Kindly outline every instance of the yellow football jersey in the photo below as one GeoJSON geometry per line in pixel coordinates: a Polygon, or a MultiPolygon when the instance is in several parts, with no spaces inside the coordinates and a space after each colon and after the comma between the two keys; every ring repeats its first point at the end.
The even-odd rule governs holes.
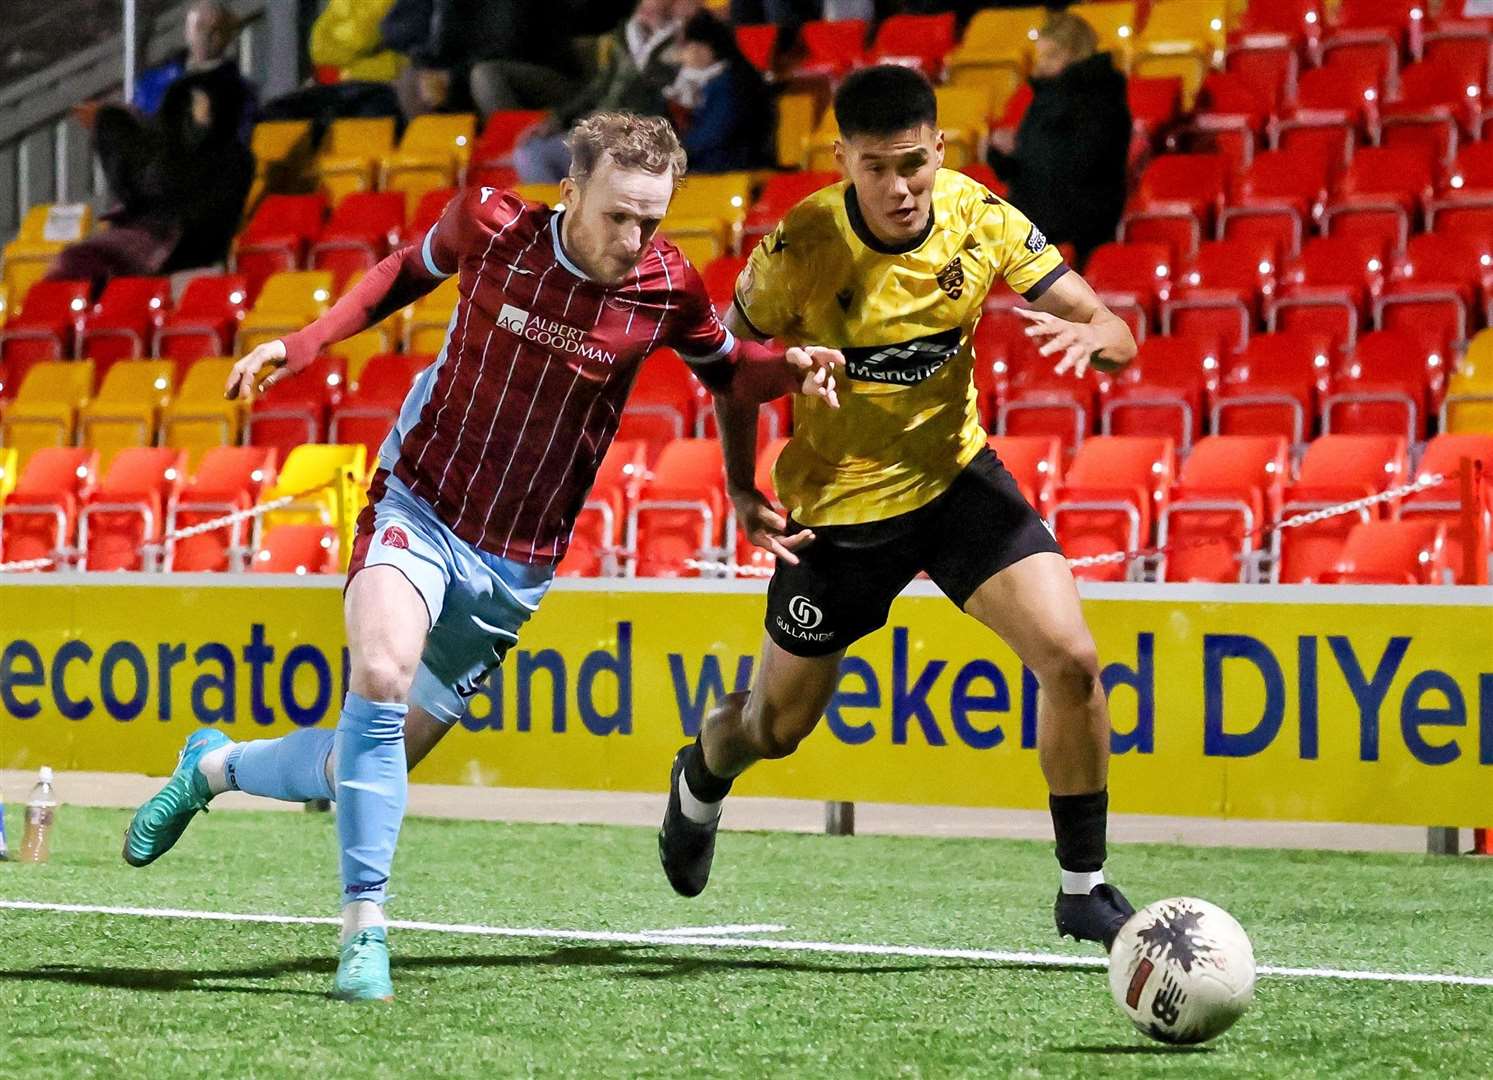
{"type": "Polygon", "coordinates": [[[887,248],[867,228],[846,182],[822,189],[795,206],[754,251],[736,286],[735,307],[755,331],[786,344],[831,346],[845,352],[848,377],[838,383],[839,410],[813,398],[794,396],[794,434],[774,468],[777,494],[797,522],[815,527],[878,521],[919,508],[940,495],[986,443],[977,412],[971,341],[988,291],[998,278],[1032,301],[1067,271],[1059,253],[1021,212],[960,172],[940,169],[935,178],[930,222],[925,233],[900,249],[887,248]]]}

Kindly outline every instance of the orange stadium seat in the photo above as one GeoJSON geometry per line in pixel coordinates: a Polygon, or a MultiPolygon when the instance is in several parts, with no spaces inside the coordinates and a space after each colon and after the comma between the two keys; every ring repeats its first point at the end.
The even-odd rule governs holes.
{"type": "Polygon", "coordinates": [[[1062,475],[1061,441],[1050,437],[1011,437],[989,436],[988,444],[1014,478],[1024,497],[1045,519],[1050,513],[1062,475]]]}
{"type": "MultiPolygon", "coordinates": [[[[1458,475],[1464,459],[1480,462],[1485,478],[1493,469],[1493,434],[1438,434],[1427,443],[1416,469],[1416,479],[1442,474],[1448,479],[1439,485],[1407,497],[1400,506],[1400,517],[1442,522],[1448,527],[1445,545],[1448,563],[1457,579],[1463,576],[1464,548],[1466,541],[1458,475]]],[[[1474,509],[1483,519],[1483,546],[1475,556],[1483,567],[1488,565],[1487,539],[1493,519],[1493,483],[1484,482],[1484,505],[1474,509]]]]}
{"type": "Polygon", "coordinates": [[[693,432],[696,414],[701,407],[704,391],[674,350],[662,349],[650,355],[640,367],[631,392],[625,404],[616,437],[627,440],[640,440],[647,444],[649,461],[655,460],[670,441],[680,439],[693,432]]]}
{"type": "Polygon", "coordinates": [[[1284,332],[1256,336],[1236,359],[1227,362],[1212,409],[1212,430],[1219,434],[1256,435],[1282,435],[1298,446],[1310,436],[1319,393],[1325,388],[1331,355],[1328,340],[1316,335],[1284,332]]]}
{"type": "MultiPolygon", "coordinates": [[[[1286,489],[1280,513],[1282,518],[1365,497],[1405,482],[1408,466],[1406,443],[1402,437],[1375,435],[1322,435],[1307,447],[1296,482],[1286,489]]],[[[1392,518],[1396,508],[1380,506],[1273,533],[1272,581],[1294,583],[1321,581],[1332,570],[1350,531],[1356,523],[1392,518]]]]}
{"type": "Polygon", "coordinates": [[[1296,152],[1303,151],[1322,155],[1336,164],[1345,164],[1351,159],[1360,136],[1377,132],[1380,91],[1374,77],[1350,71],[1315,69],[1303,72],[1299,77],[1295,105],[1270,121],[1270,138],[1274,148],[1296,152]]]}
{"type": "MultiPolygon", "coordinates": [[[[276,452],[268,448],[221,446],[207,450],[194,476],[182,489],[168,509],[167,528],[172,533],[255,505],[261,492],[274,484],[276,452]]],[[[163,565],[166,570],[189,571],[214,571],[243,570],[253,543],[253,523],[243,520],[216,530],[167,543],[163,565]]]]}
{"type": "Polygon", "coordinates": [[[1092,420],[1096,415],[1096,383],[1090,380],[1078,380],[1072,374],[1058,375],[1052,370],[1057,358],[1039,357],[1030,366],[1013,369],[996,410],[996,434],[1004,436],[1050,436],[1060,439],[1066,454],[1070,454],[1081,445],[1091,430],[1092,420]]]}
{"type": "Polygon", "coordinates": [[[439,219],[448,204],[458,193],[460,189],[449,187],[432,189],[424,193],[410,219],[406,234],[411,239],[423,236],[439,219]]]}
{"type": "Polygon", "coordinates": [[[1447,527],[1438,521],[1364,521],[1353,525],[1334,569],[1324,574],[1323,581],[1340,584],[1442,584],[1451,582],[1453,573],[1447,550],[1447,527]]]}
{"type": "MultiPolygon", "coordinates": [[[[65,447],[39,450],[24,466],[14,488],[0,507],[0,561],[10,562],[52,557],[64,564],[71,556],[71,546],[77,514],[82,501],[90,492],[97,478],[97,455],[92,449],[65,447]]],[[[61,568],[55,562],[48,570],[61,568]]]]}
{"type": "Polygon", "coordinates": [[[1153,325],[1158,322],[1159,300],[1170,292],[1173,258],[1169,246],[1163,243],[1132,242],[1120,243],[1111,242],[1101,245],[1094,250],[1084,271],[1084,277],[1112,310],[1124,317],[1127,312],[1135,312],[1142,324],[1153,325]]]}
{"type": "Polygon", "coordinates": [[[1166,581],[1246,582],[1255,579],[1264,525],[1278,516],[1283,483],[1289,470],[1289,449],[1285,438],[1270,436],[1221,436],[1206,436],[1192,448],[1158,522],[1158,547],[1174,546],[1161,556],[1159,578],[1166,581]]]}
{"type": "MultiPolygon", "coordinates": [[[[773,439],[759,446],[755,470],[755,482],[758,489],[773,506],[781,510],[781,505],[777,497],[773,476],[773,468],[790,439],[785,437],[773,439]]],[[[735,559],[739,573],[749,574],[770,572],[776,565],[776,554],[752,543],[742,528],[738,527],[735,536],[735,559]]]]}
{"type": "Polygon", "coordinates": [[[933,80],[939,78],[943,71],[946,56],[952,51],[956,40],[955,16],[951,13],[903,14],[889,16],[879,26],[870,50],[869,58],[872,63],[898,63],[917,67],[933,80]]]}
{"type": "Polygon", "coordinates": [[[1217,341],[1224,352],[1237,352],[1246,345],[1262,311],[1262,298],[1272,293],[1277,262],[1277,247],[1270,239],[1258,238],[1204,242],[1177,276],[1177,285],[1162,307],[1162,334],[1175,334],[1217,341]]]}
{"type": "Polygon", "coordinates": [[[1446,342],[1466,341],[1474,312],[1478,310],[1478,298],[1486,293],[1488,281],[1493,280],[1493,238],[1487,242],[1473,236],[1422,234],[1411,237],[1404,253],[1393,266],[1383,293],[1374,300],[1374,323],[1380,329],[1410,331],[1436,335],[1446,342]]]}
{"type": "Polygon", "coordinates": [[[321,356],[296,377],[283,380],[259,395],[250,406],[245,431],[246,445],[277,448],[282,460],[299,444],[320,442],[326,430],[330,411],[339,403],[345,390],[346,376],[345,363],[338,357],[321,356]]]}
{"type": "Polygon", "coordinates": [[[97,395],[80,409],[78,417],[79,441],[99,451],[101,467],[107,472],[116,454],[127,448],[154,445],[161,409],[170,401],[176,377],[176,366],[168,360],[139,360],[114,364],[103,377],[97,395]]]}
{"type": "Polygon", "coordinates": [[[255,573],[329,574],[340,572],[336,528],[320,525],[286,524],[267,529],[248,569],[255,573]]]}
{"type": "Polygon", "coordinates": [[[319,194],[301,195],[270,195],[265,198],[234,243],[230,258],[230,268],[247,279],[249,299],[256,300],[267,279],[273,274],[303,268],[310,244],[320,234],[327,209],[327,199],[319,194]]]}
{"type": "Polygon", "coordinates": [[[229,401],[224,398],[225,386],[235,360],[225,357],[204,357],[194,362],[180,383],[175,398],[161,411],[160,440],[164,445],[187,451],[189,459],[189,468],[194,467],[206,451],[214,447],[236,443],[239,439],[246,407],[242,401],[229,401]]]}
{"type": "Polygon", "coordinates": [[[686,565],[690,559],[717,560],[723,558],[722,537],[732,535],[726,527],[730,507],[724,493],[721,445],[716,439],[676,439],[662,450],[640,495],[628,514],[627,543],[630,576],[655,577],[702,576],[700,571],[686,565]]]}
{"type": "Polygon", "coordinates": [[[595,481],[577,517],[567,553],[557,569],[558,576],[571,577],[615,576],[621,571],[617,556],[621,546],[622,531],[626,524],[629,512],[647,475],[647,445],[639,440],[617,440],[612,443],[597,470],[595,481]]]}
{"type": "Polygon", "coordinates": [[[225,355],[234,342],[239,324],[248,310],[248,281],[242,274],[197,276],[188,283],[175,308],[166,315],[154,339],[152,354],[180,361],[196,360],[201,357],[225,355]]]}
{"type": "Polygon", "coordinates": [[[838,80],[854,67],[861,66],[865,61],[866,24],[863,20],[817,21],[805,22],[800,28],[800,41],[805,51],[805,58],[793,69],[793,76],[800,78],[817,76],[838,80]]]}
{"type": "Polygon", "coordinates": [[[332,410],[329,428],[329,441],[342,444],[361,443],[366,447],[370,461],[376,457],[380,446],[393,427],[403,402],[415,377],[435,360],[433,356],[422,354],[380,354],[369,359],[356,380],[349,379],[351,389],[332,410]]]}
{"type": "Polygon", "coordinates": [[[18,306],[12,310],[0,335],[0,356],[10,368],[12,378],[19,384],[24,374],[24,367],[40,360],[59,360],[73,355],[77,331],[88,308],[90,288],[86,281],[42,281],[31,287],[18,306]]]}
{"type": "Polygon", "coordinates": [[[101,379],[117,359],[136,358],[149,355],[163,318],[170,308],[171,290],[169,279],[162,277],[115,277],[110,280],[99,300],[83,318],[77,353],[94,361],[101,379]]]}
{"type": "Polygon", "coordinates": [[[1306,242],[1297,258],[1288,261],[1279,279],[1275,296],[1266,305],[1266,326],[1273,331],[1298,331],[1327,335],[1336,346],[1352,348],[1372,298],[1381,293],[1388,260],[1382,247],[1376,241],[1362,237],[1318,237],[1306,242]]]}
{"type": "Polygon", "coordinates": [[[1408,330],[1377,331],[1364,335],[1332,374],[1330,393],[1322,399],[1322,427],[1324,432],[1397,435],[1414,444],[1425,437],[1435,395],[1433,388],[1443,375],[1445,348],[1443,339],[1433,333],[1418,334],[1408,330]]]}
{"type": "MultiPolygon", "coordinates": [[[[1097,436],[1080,447],[1067,471],[1050,517],[1055,533],[1068,555],[1074,558],[1136,549],[1149,542],[1154,517],[1164,510],[1175,467],[1173,445],[1170,439],[1120,436],[1097,436]]],[[[1089,580],[1124,580],[1132,572],[1129,561],[1075,569],[1075,576],[1089,580]]]]}
{"type": "Polygon", "coordinates": [[[332,271],[335,290],[340,291],[351,274],[367,271],[402,242],[405,218],[404,197],[394,192],[358,192],[349,195],[341,201],[310,251],[308,265],[310,269],[332,271]]]}
{"type": "Polygon", "coordinates": [[[177,450],[139,447],[121,450],[79,513],[79,569],[94,571],[135,571],[157,566],[157,554],[146,546],[158,544],[164,529],[165,511],[185,478],[185,455],[177,450]]]}
{"type": "Polygon", "coordinates": [[[1103,408],[1102,425],[1103,434],[1168,437],[1185,453],[1202,433],[1205,403],[1217,380],[1220,365],[1218,344],[1204,340],[1172,337],[1147,339],[1140,347],[1136,359],[1117,375],[1103,408]]]}

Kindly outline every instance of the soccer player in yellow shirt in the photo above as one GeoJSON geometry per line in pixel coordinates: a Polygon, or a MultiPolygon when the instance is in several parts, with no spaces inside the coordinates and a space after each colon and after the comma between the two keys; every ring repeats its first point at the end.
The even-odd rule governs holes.
{"type": "Polygon", "coordinates": [[[885,624],[892,599],[922,570],[950,599],[1005,640],[1040,683],[1038,758],[1048,783],[1061,881],[1054,913],[1059,933],[1109,945],[1133,908],[1105,877],[1110,723],[1095,648],[1068,565],[1055,539],[992,451],[977,417],[971,339],[989,289],[1002,280],[1027,300],[1028,332],[1061,373],[1121,367],[1137,352],[1131,333],[1020,211],[959,172],[941,169],[945,149],[932,88],[920,73],[879,65],[848,76],[835,94],[836,156],[846,179],[798,203],[756,249],[737,283],[732,330],[742,336],[839,347],[847,361],[837,383],[838,411],[810,398],[795,400],[794,432],[773,474],[787,517],[777,514],[754,486],[757,409],[717,403],[730,495],[749,538],[778,555],[767,598],[766,635],[753,687],[718,701],[696,741],[680,750],[672,767],[669,801],[659,839],[662,865],[675,891],[693,897],[707,885],[721,804],[734,778],[758,760],[784,758],[814,729],[833,694],[846,647],[885,624]]]}

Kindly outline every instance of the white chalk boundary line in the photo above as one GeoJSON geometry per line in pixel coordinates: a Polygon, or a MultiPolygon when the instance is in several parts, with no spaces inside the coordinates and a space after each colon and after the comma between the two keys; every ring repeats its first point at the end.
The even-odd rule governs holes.
{"type": "MultiPolygon", "coordinates": [[[[901,945],[821,942],[715,936],[684,928],[674,931],[640,933],[567,929],[497,927],[478,924],[455,924],[391,919],[389,927],[402,930],[519,939],[793,952],[857,956],[877,956],[959,960],[1089,970],[1108,968],[1106,959],[1047,953],[901,945]]],[[[0,900],[0,909],[42,912],[264,924],[341,926],[341,918],[272,914],[234,913],[181,909],[50,903],[18,900],[0,900]]],[[[1412,973],[1261,965],[1256,971],[1264,976],[1329,979],[1345,981],[1493,987],[1493,977],[1437,973],[1412,973]]],[[[765,926],[702,928],[735,932],[766,930],[765,926]]]]}

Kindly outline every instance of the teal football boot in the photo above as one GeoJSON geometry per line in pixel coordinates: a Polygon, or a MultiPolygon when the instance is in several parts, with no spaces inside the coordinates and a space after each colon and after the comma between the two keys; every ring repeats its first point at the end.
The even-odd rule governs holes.
{"type": "Polygon", "coordinates": [[[175,770],[160,791],[137,810],[125,832],[122,858],[131,866],[142,867],[153,862],[172,848],[196,814],[205,810],[213,795],[197,766],[203,754],[233,742],[227,736],[213,728],[202,728],[188,737],[180,753],[175,770]]]}
{"type": "Polygon", "coordinates": [[[371,927],[357,933],[342,947],[340,959],[334,982],[333,997],[350,1002],[381,1001],[393,1001],[394,991],[390,975],[387,933],[385,927],[371,927]]]}

